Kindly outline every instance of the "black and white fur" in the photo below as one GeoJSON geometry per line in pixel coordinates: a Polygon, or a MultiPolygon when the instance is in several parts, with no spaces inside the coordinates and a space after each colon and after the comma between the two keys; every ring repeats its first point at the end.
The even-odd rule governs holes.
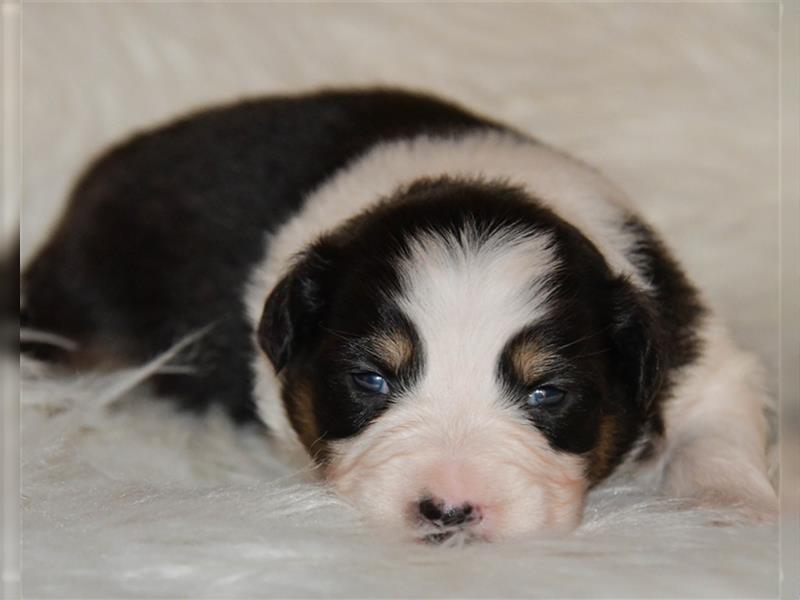
{"type": "Polygon", "coordinates": [[[378,522],[433,542],[454,534],[489,540],[576,526],[588,490],[624,463],[644,470],[665,492],[712,504],[738,505],[754,518],[771,517],[777,501],[766,476],[764,394],[759,364],[736,347],[652,230],[638,218],[622,193],[591,168],[518,132],[435,98],[393,90],[366,90],[253,100],[199,113],[131,139],[103,155],[78,182],[61,224],[23,276],[23,326],[71,340],[68,347],[22,344],[30,353],[81,368],[145,361],[195,331],[208,328],[182,359],[193,371],[159,374],[154,382],[160,392],[195,410],[219,402],[241,423],[260,419],[284,449],[304,456],[341,493],[378,522]],[[378,374],[388,385],[379,394],[356,384],[363,373],[378,374]],[[547,406],[531,403],[533,391],[559,389],[558,402],[547,406]]]}

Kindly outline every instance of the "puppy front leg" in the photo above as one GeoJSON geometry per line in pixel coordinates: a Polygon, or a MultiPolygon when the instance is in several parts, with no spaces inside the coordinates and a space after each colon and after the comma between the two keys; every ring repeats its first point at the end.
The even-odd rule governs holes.
{"type": "Polygon", "coordinates": [[[768,427],[764,412],[768,397],[764,389],[762,369],[754,358],[736,347],[722,326],[713,322],[705,329],[703,354],[696,364],[686,368],[665,409],[666,443],[661,463],[661,478],[664,492],[674,496],[689,497],[702,506],[738,508],[744,516],[754,521],[771,520],[777,516],[777,497],[769,480],[766,453],[768,427]]]}

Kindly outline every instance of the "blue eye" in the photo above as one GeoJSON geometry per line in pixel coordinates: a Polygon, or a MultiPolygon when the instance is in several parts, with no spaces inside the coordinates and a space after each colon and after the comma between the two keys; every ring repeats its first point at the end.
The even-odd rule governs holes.
{"type": "Polygon", "coordinates": [[[386,380],[379,374],[372,372],[364,372],[360,373],[355,373],[351,375],[354,382],[358,387],[367,392],[375,394],[388,394],[389,390],[386,380]]]}
{"type": "Polygon", "coordinates": [[[558,404],[566,397],[566,392],[554,386],[543,386],[534,390],[528,397],[528,404],[535,407],[550,407],[558,404]]]}

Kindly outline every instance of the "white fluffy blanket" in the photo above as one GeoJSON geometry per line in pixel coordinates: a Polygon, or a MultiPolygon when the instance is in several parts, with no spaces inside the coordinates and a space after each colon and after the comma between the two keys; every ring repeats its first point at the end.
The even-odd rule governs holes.
{"type": "MultiPolygon", "coordinates": [[[[398,84],[437,92],[526,130],[597,165],[629,192],[665,236],[744,346],[760,355],[771,375],[776,375],[777,219],[777,6],[753,4],[179,4],[28,4],[23,7],[23,76],[24,205],[22,217],[22,259],[29,258],[54,222],[72,180],[89,158],[117,137],[193,107],[246,95],[303,90],[323,85],[398,84]]],[[[660,498],[631,481],[615,480],[592,494],[584,525],[571,537],[446,549],[391,542],[359,522],[356,513],[273,458],[261,433],[235,431],[218,414],[199,420],[176,415],[142,389],[128,390],[143,373],[132,371],[101,377],[53,378],[26,365],[22,388],[23,582],[25,597],[443,597],[688,597],[775,597],[778,587],[776,526],[737,525],[732,515],[690,509],[679,500],[660,498]]]]}

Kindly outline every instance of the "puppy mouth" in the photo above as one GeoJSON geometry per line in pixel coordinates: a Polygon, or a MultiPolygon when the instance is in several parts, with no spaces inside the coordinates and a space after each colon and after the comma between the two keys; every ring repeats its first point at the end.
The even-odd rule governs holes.
{"type": "Polygon", "coordinates": [[[432,546],[453,547],[462,547],[476,543],[489,542],[489,538],[484,534],[475,532],[467,527],[451,527],[449,528],[440,528],[433,531],[424,531],[416,538],[416,542],[432,546]]]}

